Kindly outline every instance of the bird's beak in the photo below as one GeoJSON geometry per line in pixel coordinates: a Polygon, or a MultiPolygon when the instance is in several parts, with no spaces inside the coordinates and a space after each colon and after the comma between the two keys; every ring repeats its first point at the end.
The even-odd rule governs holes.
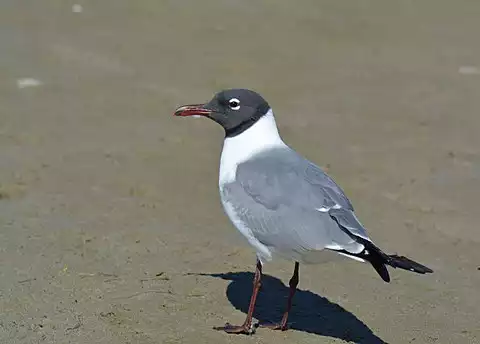
{"type": "Polygon", "coordinates": [[[194,104],[190,105],[185,105],[180,107],[175,110],[174,116],[207,116],[212,113],[212,110],[205,108],[206,104],[194,104]]]}

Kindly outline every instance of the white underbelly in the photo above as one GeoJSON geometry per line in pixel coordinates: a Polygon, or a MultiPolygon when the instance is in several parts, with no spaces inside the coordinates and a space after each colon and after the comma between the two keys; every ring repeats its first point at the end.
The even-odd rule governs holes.
{"type": "Polygon", "coordinates": [[[240,233],[246,238],[248,242],[255,250],[259,259],[263,261],[272,261],[272,251],[266,246],[259,241],[253,234],[251,230],[239,217],[236,213],[232,205],[228,202],[224,201],[222,196],[222,192],[220,192],[222,204],[225,211],[230,220],[240,233]]]}

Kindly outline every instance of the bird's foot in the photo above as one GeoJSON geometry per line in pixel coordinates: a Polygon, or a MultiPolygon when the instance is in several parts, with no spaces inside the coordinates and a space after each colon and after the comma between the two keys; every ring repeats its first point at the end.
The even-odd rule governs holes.
{"type": "Polygon", "coordinates": [[[218,327],[214,327],[215,330],[223,331],[230,334],[241,334],[252,335],[255,331],[256,327],[251,324],[244,324],[239,326],[237,325],[231,325],[230,323],[226,323],[225,326],[218,327]]]}
{"type": "Polygon", "coordinates": [[[284,331],[288,330],[288,324],[286,323],[281,322],[277,323],[260,323],[256,326],[262,328],[267,328],[273,330],[279,330],[284,331]]]}

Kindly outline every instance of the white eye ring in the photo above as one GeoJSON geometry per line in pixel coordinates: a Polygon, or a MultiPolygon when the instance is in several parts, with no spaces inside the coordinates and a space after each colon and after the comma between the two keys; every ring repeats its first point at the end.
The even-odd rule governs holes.
{"type": "Polygon", "coordinates": [[[236,98],[231,98],[228,103],[229,103],[230,108],[233,110],[239,110],[240,108],[240,101],[236,98]]]}

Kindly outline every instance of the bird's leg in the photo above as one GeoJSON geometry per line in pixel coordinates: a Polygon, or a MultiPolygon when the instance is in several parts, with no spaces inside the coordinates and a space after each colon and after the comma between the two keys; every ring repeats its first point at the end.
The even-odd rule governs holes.
{"type": "Polygon", "coordinates": [[[246,319],[242,325],[232,325],[227,323],[222,327],[213,327],[217,330],[222,330],[228,333],[239,334],[252,334],[254,331],[254,326],[252,326],[252,318],[255,306],[257,295],[261,286],[262,268],[262,263],[257,258],[256,269],[255,274],[253,282],[253,289],[246,319]]]}
{"type": "Polygon", "coordinates": [[[299,281],[299,263],[295,261],[295,266],[293,275],[290,280],[289,283],[290,288],[286,311],[285,312],[280,323],[272,324],[259,324],[259,327],[264,327],[269,328],[275,330],[280,330],[284,331],[288,329],[287,321],[290,310],[291,310],[293,297],[296,291],[297,286],[299,281]]]}

